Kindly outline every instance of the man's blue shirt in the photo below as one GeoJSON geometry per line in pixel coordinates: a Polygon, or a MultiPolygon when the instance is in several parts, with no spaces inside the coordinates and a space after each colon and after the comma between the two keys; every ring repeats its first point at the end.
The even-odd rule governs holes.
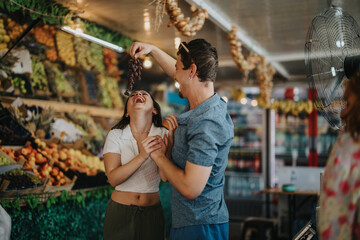
{"type": "Polygon", "coordinates": [[[172,187],[172,227],[177,228],[187,226],[205,224],[219,224],[228,222],[228,211],[224,199],[223,188],[225,180],[224,172],[227,164],[229,150],[234,134],[234,128],[233,123],[227,111],[226,103],[217,93],[215,95],[201,104],[193,110],[189,110],[177,117],[178,125],[174,135],[174,146],[172,152],[172,160],[179,168],[184,169],[187,161],[202,166],[213,167],[205,187],[200,196],[194,199],[190,200],[181,195],[176,189],[172,187]]]}

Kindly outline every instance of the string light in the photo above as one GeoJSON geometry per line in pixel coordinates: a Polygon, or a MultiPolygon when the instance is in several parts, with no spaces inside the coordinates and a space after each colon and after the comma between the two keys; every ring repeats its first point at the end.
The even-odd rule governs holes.
{"type": "Polygon", "coordinates": [[[181,38],[177,37],[174,38],[175,49],[178,49],[181,42],[181,38]]]}
{"type": "Polygon", "coordinates": [[[150,31],[150,17],[147,9],[145,9],[144,12],[144,27],[145,31],[150,31]]]}
{"type": "Polygon", "coordinates": [[[143,65],[145,69],[146,67],[148,69],[152,67],[152,62],[148,56],[147,55],[144,59],[143,65]]]}
{"type": "Polygon", "coordinates": [[[254,107],[258,105],[258,104],[257,100],[253,99],[255,100],[251,100],[251,105],[254,107]]]}

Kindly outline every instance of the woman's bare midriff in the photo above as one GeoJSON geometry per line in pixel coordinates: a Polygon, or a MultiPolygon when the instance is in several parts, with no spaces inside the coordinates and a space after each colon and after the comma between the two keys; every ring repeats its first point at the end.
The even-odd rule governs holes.
{"type": "Polygon", "coordinates": [[[161,201],[160,200],[160,196],[159,192],[153,193],[144,193],[126,192],[114,190],[112,193],[111,198],[114,201],[118,203],[126,205],[147,206],[151,206],[156,204],[161,201]]]}

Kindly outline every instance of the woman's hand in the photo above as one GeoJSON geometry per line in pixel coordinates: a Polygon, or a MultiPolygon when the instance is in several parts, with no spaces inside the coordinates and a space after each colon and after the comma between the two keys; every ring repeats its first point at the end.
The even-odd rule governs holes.
{"type": "Polygon", "coordinates": [[[155,140],[158,144],[159,142],[160,147],[150,153],[150,157],[153,159],[165,154],[167,150],[166,144],[165,143],[161,137],[162,136],[156,135],[156,140],[155,140]]]}
{"type": "Polygon", "coordinates": [[[162,139],[157,136],[148,136],[148,137],[141,141],[141,142],[139,145],[139,156],[141,156],[142,157],[144,161],[150,156],[150,153],[161,148],[163,143],[162,139]]]}

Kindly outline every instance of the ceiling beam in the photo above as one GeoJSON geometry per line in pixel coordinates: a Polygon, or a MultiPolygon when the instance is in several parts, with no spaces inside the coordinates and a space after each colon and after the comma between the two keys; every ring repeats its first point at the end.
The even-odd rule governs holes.
{"type": "MultiPolygon", "coordinates": [[[[276,61],[270,60],[268,58],[268,54],[255,40],[248,36],[244,30],[240,26],[236,26],[238,29],[237,36],[242,43],[250,50],[266,58],[269,62],[276,70],[279,73],[284,77],[288,79],[290,78],[290,76],[286,69],[280,64],[276,61]]],[[[204,0],[185,0],[191,5],[195,5],[200,8],[206,9],[209,15],[210,20],[226,32],[230,32],[233,25],[235,25],[231,20],[227,19],[221,11],[204,0]]]]}

